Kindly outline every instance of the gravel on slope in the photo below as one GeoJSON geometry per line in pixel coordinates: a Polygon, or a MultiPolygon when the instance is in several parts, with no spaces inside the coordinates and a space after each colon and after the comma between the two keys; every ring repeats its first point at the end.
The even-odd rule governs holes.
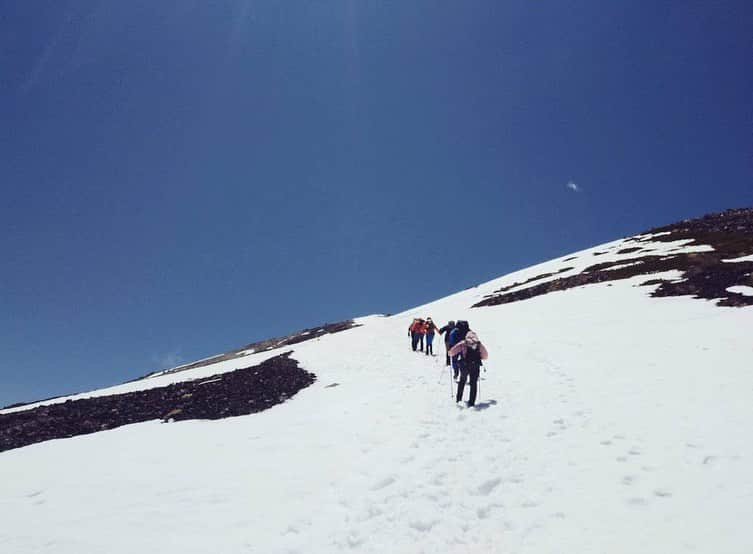
{"type": "Polygon", "coordinates": [[[0,415],[0,452],[44,441],[92,433],[135,423],[158,419],[166,422],[190,419],[219,419],[256,413],[283,402],[314,382],[316,377],[299,366],[297,361],[285,353],[264,361],[257,365],[197,380],[182,382],[163,387],[122,394],[68,401],[64,403],[48,405],[25,411],[0,415]]]}

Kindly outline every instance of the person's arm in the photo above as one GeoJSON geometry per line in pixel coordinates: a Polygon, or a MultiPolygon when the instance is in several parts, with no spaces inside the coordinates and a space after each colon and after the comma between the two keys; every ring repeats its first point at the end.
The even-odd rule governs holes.
{"type": "Polygon", "coordinates": [[[479,343],[479,351],[481,359],[484,360],[488,359],[488,352],[483,343],[479,343]]]}
{"type": "Polygon", "coordinates": [[[453,346],[449,351],[448,353],[450,356],[454,356],[458,354],[464,353],[463,349],[465,344],[463,340],[453,346]]]}

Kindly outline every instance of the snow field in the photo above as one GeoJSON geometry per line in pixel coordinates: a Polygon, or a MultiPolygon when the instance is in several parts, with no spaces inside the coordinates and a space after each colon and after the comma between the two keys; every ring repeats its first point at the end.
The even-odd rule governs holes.
{"type": "Polygon", "coordinates": [[[753,296],[753,287],[749,286],[742,285],[729,287],[726,290],[730,292],[742,294],[748,296],[753,296]]]}
{"type": "MultiPolygon", "coordinates": [[[[258,414],[214,422],[146,423],[81,437],[44,443],[0,454],[0,548],[3,552],[108,553],[156,552],[405,553],[635,553],[714,552],[738,554],[753,552],[753,483],[748,476],[753,456],[749,435],[753,420],[750,328],[753,321],[752,309],[720,309],[709,302],[680,298],[651,299],[640,278],[574,289],[501,306],[469,310],[469,306],[496,288],[559,268],[563,262],[550,262],[389,318],[364,318],[365,326],[285,348],[319,379],[288,402],[258,414]],[[454,406],[441,338],[435,339],[435,358],[410,351],[407,328],[413,316],[430,316],[441,326],[449,319],[468,319],[491,353],[482,377],[477,411],[454,406]]],[[[217,373],[217,366],[190,371],[190,378],[217,373]]],[[[227,370],[251,364],[235,359],[227,370]]]]}
{"type": "Polygon", "coordinates": [[[753,261],[753,255],[746,255],[748,256],[737,257],[739,258],[729,259],[723,260],[723,262],[730,263],[737,263],[742,262],[753,261]]]}

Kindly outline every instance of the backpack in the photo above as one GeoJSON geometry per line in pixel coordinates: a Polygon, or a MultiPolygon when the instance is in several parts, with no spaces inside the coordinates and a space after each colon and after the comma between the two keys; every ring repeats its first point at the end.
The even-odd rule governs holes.
{"type": "Polygon", "coordinates": [[[456,343],[464,340],[469,330],[469,326],[468,321],[462,320],[456,322],[456,343]]]}
{"type": "Polygon", "coordinates": [[[480,349],[479,344],[474,348],[467,347],[465,353],[460,361],[461,367],[466,370],[478,369],[482,363],[480,349]]]}

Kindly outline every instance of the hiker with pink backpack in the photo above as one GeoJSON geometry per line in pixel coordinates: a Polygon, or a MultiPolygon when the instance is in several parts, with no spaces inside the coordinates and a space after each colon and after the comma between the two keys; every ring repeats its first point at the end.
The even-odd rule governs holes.
{"type": "Polygon", "coordinates": [[[480,341],[475,332],[469,330],[466,334],[464,339],[459,342],[452,347],[449,352],[450,357],[458,356],[458,364],[460,372],[456,397],[456,402],[459,403],[462,401],[464,389],[467,379],[470,378],[470,394],[467,406],[472,407],[475,405],[478,383],[482,361],[488,359],[488,353],[485,347],[480,341]]]}

